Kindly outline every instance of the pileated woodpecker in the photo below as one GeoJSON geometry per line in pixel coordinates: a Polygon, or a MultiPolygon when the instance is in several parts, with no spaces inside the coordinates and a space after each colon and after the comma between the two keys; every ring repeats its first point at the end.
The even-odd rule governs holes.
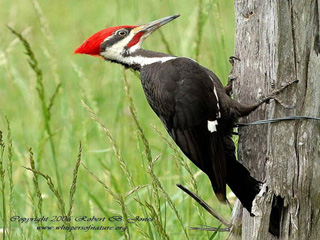
{"type": "Polygon", "coordinates": [[[190,58],[182,57],[141,49],[142,42],[152,33],[163,25],[180,16],[173,15],[139,26],[120,26],[107,28],[96,33],[83,42],[84,43],[73,52],[77,54],[87,54],[102,57],[108,61],[117,63],[140,72],[141,80],[144,91],[150,106],[161,120],[169,134],[187,157],[209,177],[214,191],[220,202],[226,202],[226,184],[230,187],[246,209],[251,213],[252,203],[256,195],[260,190],[260,182],[253,178],[245,167],[236,160],[235,153],[235,147],[231,137],[235,121],[240,117],[248,115],[262,104],[275,97],[271,95],[252,105],[244,105],[237,102],[230,97],[230,84],[225,88],[216,75],[211,71],[190,58]]]}

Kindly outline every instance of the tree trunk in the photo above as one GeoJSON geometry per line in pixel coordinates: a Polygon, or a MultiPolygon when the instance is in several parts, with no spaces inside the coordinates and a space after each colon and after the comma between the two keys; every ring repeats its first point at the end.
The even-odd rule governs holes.
{"type": "MultiPolygon", "coordinates": [[[[299,83],[292,85],[278,96],[284,105],[294,106],[294,109],[286,109],[274,100],[268,105],[263,105],[248,117],[240,120],[244,122],[251,122],[257,120],[283,117],[296,115],[311,116],[320,116],[320,42],[319,38],[320,10],[320,0],[268,0],[264,1],[252,0],[235,0],[235,9],[237,22],[235,55],[242,61],[236,61],[232,75],[237,78],[234,82],[233,87],[235,99],[242,103],[255,103],[261,95],[266,95],[278,88],[286,82],[298,79],[299,83]]],[[[268,232],[272,201],[276,201],[280,208],[280,239],[300,240],[311,239],[320,240],[320,122],[313,120],[298,120],[246,127],[239,130],[239,138],[238,151],[239,159],[250,171],[254,177],[265,183],[266,189],[255,199],[255,217],[250,217],[249,213],[238,204],[233,213],[233,221],[236,226],[233,230],[233,237],[242,229],[242,239],[251,240],[277,239],[268,232]]]]}

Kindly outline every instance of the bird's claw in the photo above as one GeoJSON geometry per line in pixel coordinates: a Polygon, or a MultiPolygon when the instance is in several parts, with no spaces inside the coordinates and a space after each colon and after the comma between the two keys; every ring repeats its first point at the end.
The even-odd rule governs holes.
{"type": "Polygon", "coordinates": [[[238,57],[234,56],[230,56],[229,59],[230,64],[233,66],[235,61],[236,60],[241,61],[238,57]]]}
{"type": "Polygon", "coordinates": [[[232,82],[238,78],[236,77],[234,77],[230,78],[229,76],[228,83],[224,88],[227,95],[228,94],[230,96],[231,96],[233,91],[232,86],[232,82]]]}
{"type": "Polygon", "coordinates": [[[234,72],[233,69],[235,61],[236,60],[241,61],[238,57],[232,56],[230,56],[229,59],[229,61],[232,66],[232,68],[229,75],[228,79],[228,83],[225,87],[226,94],[227,93],[230,97],[232,94],[232,82],[238,78],[233,76],[234,75],[233,72],[234,72]]]}

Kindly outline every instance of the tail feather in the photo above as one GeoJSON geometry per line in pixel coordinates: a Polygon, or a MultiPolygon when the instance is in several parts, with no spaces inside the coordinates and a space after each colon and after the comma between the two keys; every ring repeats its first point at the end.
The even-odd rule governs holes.
{"type": "MultiPolygon", "coordinates": [[[[245,208],[249,211],[251,216],[253,216],[252,212],[251,214],[253,200],[254,200],[256,196],[260,191],[262,183],[258,181],[251,176],[249,171],[239,162],[235,158],[234,153],[231,157],[231,153],[227,155],[227,184],[237,197],[245,208]]],[[[275,196],[272,204],[272,208],[270,218],[269,227],[269,231],[273,236],[279,237],[280,223],[281,216],[281,212],[283,208],[283,200],[280,196],[275,196]]]]}
{"type": "Polygon", "coordinates": [[[241,163],[236,160],[234,143],[231,138],[231,136],[227,136],[222,140],[224,140],[226,160],[227,180],[227,184],[240,201],[245,208],[251,213],[252,205],[253,200],[260,190],[261,182],[253,178],[250,173],[241,163]]]}
{"type": "Polygon", "coordinates": [[[227,157],[227,184],[237,197],[245,208],[251,213],[252,205],[253,200],[260,190],[261,182],[258,181],[251,176],[249,171],[240,163],[234,158],[227,157]]]}

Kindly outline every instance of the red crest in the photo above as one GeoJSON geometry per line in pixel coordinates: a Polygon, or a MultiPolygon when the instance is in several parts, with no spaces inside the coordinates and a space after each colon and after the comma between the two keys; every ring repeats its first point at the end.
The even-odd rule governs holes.
{"type": "Polygon", "coordinates": [[[88,54],[94,56],[99,56],[100,52],[100,46],[103,41],[108,37],[112,35],[116,30],[123,28],[134,28],[138,26],[118,26],[116,27],[112,27],[104,29],[94,34],[83,42],[76,50],[75,48],[74,54],[88,54]]]}

